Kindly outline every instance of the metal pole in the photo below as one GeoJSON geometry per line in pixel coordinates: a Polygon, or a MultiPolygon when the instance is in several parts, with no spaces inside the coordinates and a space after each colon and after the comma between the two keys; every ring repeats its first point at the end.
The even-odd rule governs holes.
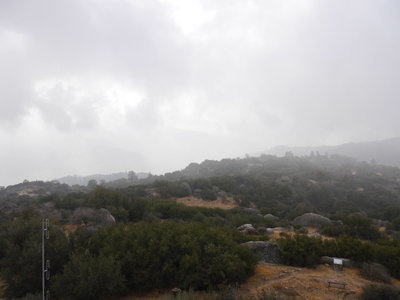
{"type": "Polygon", "coordinates": [[[49,240],[49,220],[47,217],[46,219],[42,219],[42,298],[43,300],[50,299],[50,293],[49,291],[45,292],[45,279],[49,280],[50,278],[50,260],[45,260],[45,239],[49,240]]]}
{"type": "Polygon", "coordinates": [[[45,227],[45,221],[43,218],[42,223],[42,299],[45,300],[45,258],[44,260],[45,255],[44,250],[45,252],[44,245],[45,227]]]}

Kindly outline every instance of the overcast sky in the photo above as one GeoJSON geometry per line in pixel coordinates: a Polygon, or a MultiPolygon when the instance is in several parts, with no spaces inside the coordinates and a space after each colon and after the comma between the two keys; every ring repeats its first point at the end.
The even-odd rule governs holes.
{"type": "Polygon", "coordinates": [[[84,175],[132,170],[147,171],[157,174],[184,168],[190,162],[241,156],[264,150],[276,145],[328,145],[388,138],[400,135],[400,2],[381,0],[312,1],[300,0],[228,0],[131,0],[0,0],[0,185],[14,184],[23,180],[49,180],[66,175],[84,175]]]}

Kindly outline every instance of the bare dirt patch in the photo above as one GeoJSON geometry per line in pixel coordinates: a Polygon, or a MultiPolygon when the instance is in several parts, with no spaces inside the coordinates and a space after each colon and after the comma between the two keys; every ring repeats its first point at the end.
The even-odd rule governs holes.
{"type": "Polygon", "coordinates": [[[28,188],[17,192],[18,195],[20,196],[24,196],[37,197],[38,195],[35,190],[31,188],[28,188]]]}
{"type": "MultiPolygon", "coordinates": [[[[320,265],[315,269],[303,268],[299,268],[288,266],[281,266],[258,265],[254,276],[249,279],[241,288],[239,292],[242,296],[255,295],[263,290],[274,290],[285,295],[295,297],[295,299],[358,299],[364,285],[373,283],[361,277],[357,268],[346,268],[342,271],[334,271],[331,266],[320,265]],[[342,282],[346,283],[345,289],[339,285],[332,285],[329,287],[328,281],[342,282]]],[[[400,281],[393,279],[393,283],[400,286],[400,281]]]]}
{"type": "Polygon", "coordinates": [[[80,226],[81,225],[73,225],[67,224],[62,226],[64,232],[67,237],[68,238],[70,234],[76,231],[80,226]]]}
{"type": "Polygon", "coordinates": [[[197,207],[216,208],[226,209],[227,210],[238,207],[238,205],[235,200],[231,197],[226,197],[226,201],[220,197],[219,197],[215,200],[211,201],[207,201],[201,198],[198,198],[194,196],[187,196],[189,197],[177,198],[175,202],[179,203],[183,204],[187,206],[197,207]]]}

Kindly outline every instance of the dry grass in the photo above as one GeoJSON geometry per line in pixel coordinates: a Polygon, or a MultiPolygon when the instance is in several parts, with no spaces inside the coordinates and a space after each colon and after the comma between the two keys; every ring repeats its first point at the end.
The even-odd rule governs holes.
{"type": "Polygon", "coordinates": [[[35,190],[31,188],[27,188],[17,192],[18,195],[20,196],[24,196],[26,195],[32,197],[37,197],[38,195],[35,190]]]}
{"type": "MultiPolygon", "coordinates": [[[[286,295],[296,295],[296,299],[358,299],[364,285],[372,282],[361,277],[360,272],[358,268],[345,268],[342,272],[333,270],[332,268],[324,265],[319,265],[316,269],[298,268],[287,266],[280,266],[258,265],[256,270],[256,274],[252,277],[240,288],[240,295],[255,295],[257,291],[266,290],[273,290],[278,291],[286,295]],[[344,289],[339,286],[328,287],[328,280],[348,283],[344,289]]],[[[393,283],[400,286],[400,281],[393,279],[393,283]]]]}
{"type": "Polygon", "coordinates": [[[81,225],[71,225],[67,224],[62,226],[64,232],[67,237],[68,238],[70,234],[76,231],[80,226],[81,225]]]}
{"type": "Polygon", "coordinates": [[[179,203],[183,204],[187,206],[197,207],[216,208],[226,209],[227,210],[238,207],[238,205],[235,200],[231,197],[226,197],[226,198],[225,202],[221,197],[216,198],[218,199],[213,201],[208,201],[201,199],[203,198],[198,198],[194,196],[187,196],[189,197],[177,198],[175,202],[179,203]]]}

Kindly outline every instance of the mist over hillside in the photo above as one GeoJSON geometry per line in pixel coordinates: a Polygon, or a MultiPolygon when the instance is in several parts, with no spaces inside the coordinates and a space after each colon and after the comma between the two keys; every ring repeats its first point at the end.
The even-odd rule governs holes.
{"type": "MultiPolygon", "coordinates": [[[[118,174],[129,176],[105,183],[106,176],[91,177],[93,181],[83,186],[75,185],[71,186],[59,182],[27,181],[0,189],[0,250],[1,280],[7,284],[2,296],[14,299],[29,293],[40,294],[40,277],[36,276],[40,263],[40,248],[40,218],[49,218],[51,223],[50,258],[52,262],[52,287],[56,299],[86,299],[110,299],[137,291],[150,293],[156,290],[178,285],[187,290],[195,285],[200,290],[212,289],[216,283],[229,287],[232,283],[243,282],[252,277],[256,268],[266,262],[258,253],[267,249],[275,249],[273,255],[266,258],[280,268],[283,264],[308,269],[324,263],[323,257],[342,257],[364,267],[370,261],[380,265],[388,281],[393,277],[400,279],[400,168],[366,162],[339,155],[278,156],[264,154],[257,157],[250,157],[216,160],[206,160],[201,163],[192,163],[182,170],[141,179],[133,172],[112,174],[117,178],[118,174]],[[86,297],[86,288],[72,289],[81,280],[86,280],[84,287],[94,282],[90,289],[94,296],[86,297]],[[106,297],[100,297],[105,282],[112,284],[106,297]],[[97,274],[90,282],[80,275],[86,273],[97,274]],[[32,262],[33,268],[26,268],[26,261],[32,262]],[[26,278],[19,281],[14,278],[26,278]]],[[[248,300],[260,300],[265,298],[242,298],[248,300]]],[[[221,298],[202,298],[208,300],[221,298]]]]}
{"type": "Polygon", "coordinates": [[[400,166],[400,137],[396,137],[389,139],[375,141],[356,143],[349,143],[333,146],[306,146],[302,147],[288,146],[276,146],[264,152],[265,154],[269,154],[281,156],[285,155],[286,152],[292,152],[294,155],[299,156],[309,155],[313,152],[316,156],[318,152],[321,155],[330,154],[337,154],[351,157],[361,161],[374,162],[387,165],[400,166]]]}
{"type": "MultiPolygon", "coordinates": [[[[117,172],[119,173],[105,174],[94,174],[85,176],[81,176],[75,175],[66,176],[56,179],[58,182],[70,185],[87,185],[90,180],[95,180],[99,183],[103,181],[105,182],[109,182],[114,181],[121,179],[128,179],[128,176],[129,172],[117,172]]],[[[134,174],[139,178],[137,179],[144,179],[148,177],[150,173],[139,172],[134,174]]]]}

